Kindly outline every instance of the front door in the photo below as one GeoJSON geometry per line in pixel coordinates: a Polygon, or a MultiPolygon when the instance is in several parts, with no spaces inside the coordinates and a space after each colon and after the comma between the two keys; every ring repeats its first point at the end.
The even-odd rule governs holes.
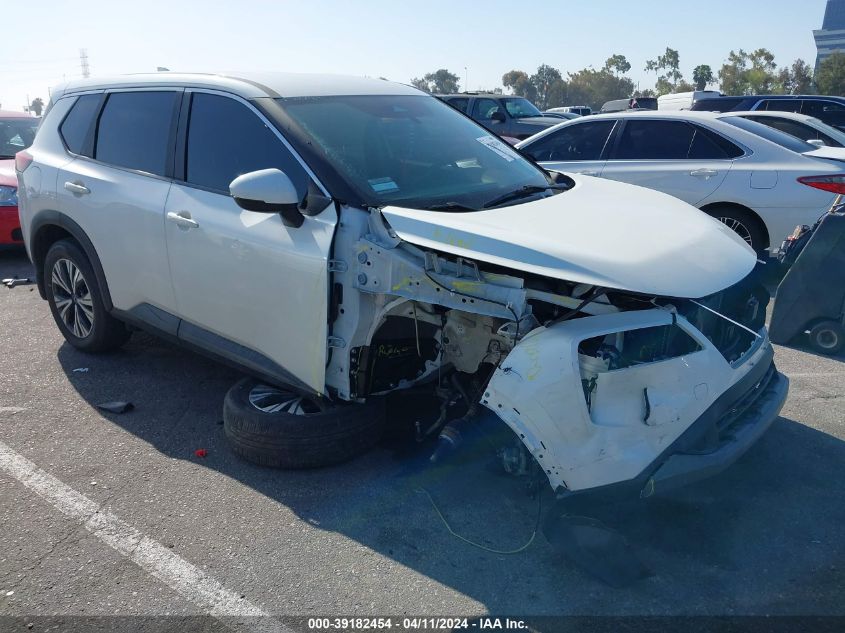
{"type": "Polygon", "coordinates": [[[605,163],[606,146],[616,123],[614,119],[580,121],[565,125],[542,137],[524,149],[531,156],[545,167],[549,169],[600,177],[605,163]]]}
{"type": "Polygon", "coordinates": [[[328,278],[327,265],[336,219],[333,204],[316,217],[306,217],[300,228],[285,227],[279,214],[251,212],[241,209],[229,194],[229,184],[236,176],[264,168],[277,167],[290,177],[301,197],[306,193],[309,176],[270,123],[246,101],[221,94],[197,91],[192,94],[187,132],[183,181],[174,183],[165,207],[167,248],[179,316],[183,319],[179,334],[182,339],[234,359],[258,371],[283,378],[296,386],[320,393],[324,390],[328,304],[328,278]]]}

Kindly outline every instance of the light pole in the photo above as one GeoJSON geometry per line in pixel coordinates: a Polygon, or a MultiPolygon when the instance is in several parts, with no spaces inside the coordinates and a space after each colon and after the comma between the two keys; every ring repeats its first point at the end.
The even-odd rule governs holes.
{"type": "Polygon", "coordinates": [[[464,92],[468,92],[469,91],[468,78],[468,73],[467,66],[465,66],[465,87],[464,92]]]}

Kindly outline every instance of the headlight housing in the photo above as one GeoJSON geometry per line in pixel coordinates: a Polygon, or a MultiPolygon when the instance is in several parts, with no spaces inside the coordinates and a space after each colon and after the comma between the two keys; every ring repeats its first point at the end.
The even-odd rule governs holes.
{"type": "Polygon", "coordinates": [[[0,207],[13,207],[18,205],[17,187],[9,186],[0,186],[0,207]]]}

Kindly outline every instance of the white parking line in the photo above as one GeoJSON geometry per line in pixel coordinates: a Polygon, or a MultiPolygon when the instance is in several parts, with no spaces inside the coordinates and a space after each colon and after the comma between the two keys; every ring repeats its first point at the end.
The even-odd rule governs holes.
{"type": "Polygon", "coordinates": [[[0,471],[4,471],[43,498],[63,513],[81,524],[95,537],[135,563],[147,572],[216,618],[245,618],[237,628],[265,631],[283,631],[287,629],[279,621],[272,619],[259,607],[226,588],[215,579],[111,513],[103,509],[95,502],[41,469],[0,441],[0,471]]]}

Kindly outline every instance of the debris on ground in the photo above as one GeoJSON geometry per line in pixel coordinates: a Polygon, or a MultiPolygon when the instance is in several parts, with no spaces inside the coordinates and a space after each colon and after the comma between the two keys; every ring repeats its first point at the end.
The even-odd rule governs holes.
{"type": "Polygon", "coordinates": [[[89,369],[88,367],[79,367],[72,370],[74,372],[82,373],[86,373],[90,370],[89,369]]]}
{"type": "Polygon", "coordinates": [[[107,402],[96,405],[99,409],[113,413],[120,414],[128,412],[134,409],[134,405],[130,402],[118,401],[113,401],[111,402],[107,402]]]}
{"type": "Polygon", "coordinates": [[[195,456],[201,458],[205,458],[208,454],[207,450],[203,448],[201,448],[194,451],[195,456]]]}
{"type": "Polygon", "coordinates": [[[3,279],[1,283],[8,288],[13,288],[17,286],[31,284],[35,282],[34,279],[28,278],[22,278],[15,277],[3,279]]]}

